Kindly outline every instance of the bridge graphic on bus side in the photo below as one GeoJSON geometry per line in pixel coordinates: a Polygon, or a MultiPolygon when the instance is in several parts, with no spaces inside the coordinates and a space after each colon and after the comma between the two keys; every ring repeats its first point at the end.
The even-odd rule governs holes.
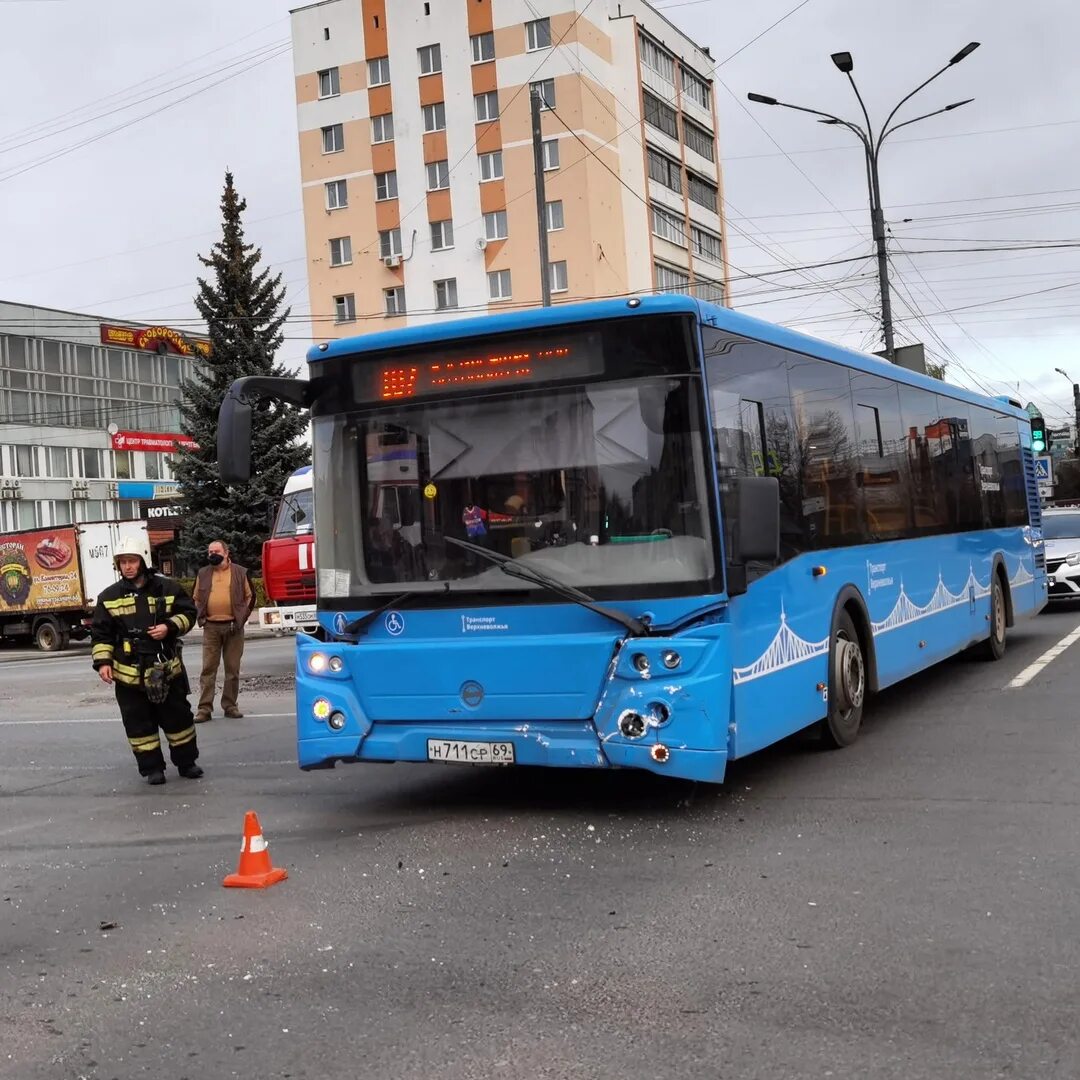
{"type": "MultiPolygon", "coordinates": [[[[883,620],[872,623],[872,631],[875,637],[930,616],[989,596],[991,592],[990,584],[982,585],[975,576],[973,566],[969,565],[969,576],[960,593],[953,593],[945,584],[940,570],[936,589],[926,604],[917,606],[908,596],[902,580],[896,602],[890,614],[883,620]]],[[[763,654],[749,666],[733,668],[734,684],[751,681],[828,653],[830,643],[828,638],[815,642],[807,641],[792,630],[787,621],[785,610],[781,602],[780,625],[774,638],[763,654]]],[[[1027,567],[1025,560],[1021,557],[1017,570],[1009,580],[1010,586],[1014,588],[1032,583],[1035,579],[1027,567]]]]}

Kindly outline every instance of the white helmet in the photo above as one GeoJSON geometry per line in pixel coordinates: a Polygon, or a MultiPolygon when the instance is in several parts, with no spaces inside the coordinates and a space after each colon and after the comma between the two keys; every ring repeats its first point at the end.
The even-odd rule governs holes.
{"type": "Polygon", "coordinates": [[[141,558],[145,566],[150,567],[151,557],[146,542],[134,536],[121,537],[120,542],[114,550],[113,557],[114,564],[119,571],[119,557],[124,556],[136,556],[141,558]]]}

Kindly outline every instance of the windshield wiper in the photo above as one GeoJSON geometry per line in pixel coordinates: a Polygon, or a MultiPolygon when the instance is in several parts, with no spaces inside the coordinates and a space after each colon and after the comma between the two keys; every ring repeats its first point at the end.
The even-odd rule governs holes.
{"type": "Polygon", "coordinates": [[[650,632],[649,626],[641,620],[615,609],[598,604],[585,592],[531,567],[525,567],[508,557],[471,542],[447,536],[444,541],[474,553],[498,566],[507,575],[538,585],[601,615],[619,623],[629,630],[632,636],[647,636],[650,632]]]}
{"type": "Polygon", "coordinates": [[[412,592],[406,592],[395,596],[379,607],[372,610],[346,624],[343,628],[344,633],[350,635],[356,635],[365,630],[382,614],[398,606],[406,603],[418,593],[412,592]]]}

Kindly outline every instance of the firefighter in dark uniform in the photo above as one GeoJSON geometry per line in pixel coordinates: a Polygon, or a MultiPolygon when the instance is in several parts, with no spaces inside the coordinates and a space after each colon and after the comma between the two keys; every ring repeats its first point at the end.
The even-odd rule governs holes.
{"type": "Polygon", "coordinates": [[[198,752],[193,714],[188,699],[189,686],[178,641],[197,621],[194,602],[177,582],[158,574],[148,565],[138,541],[126,537],[113,554],[121,579],[100,593],[91,626],[92,663],[103,682],[114,685],[121,717],[140,772],[152,786],[165,783],[165,765],[158,729],[165,731],[172,761],[182,777],[196,779],[204,774],[197,762],[198,752]]]}

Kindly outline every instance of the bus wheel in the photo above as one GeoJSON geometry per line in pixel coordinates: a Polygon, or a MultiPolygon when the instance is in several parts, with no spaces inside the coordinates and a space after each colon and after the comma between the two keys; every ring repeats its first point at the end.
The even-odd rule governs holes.
{"type": "Polygon", "coordinates": [[[856,739],[861,723],[867,685],[867,666],[863,648],[854,623],[849,613],[845,610],[840,612],[830,651],[830,662],[827,717],[821,723],[821,742],[828,748],[841,748],[852,744],[856,739]]]}
{"type": "Polygon", "coordinates": [[[984,655],[987,660],[996,661],[1003,658],[1006,648],[1007,614],[1005,595],[999,574],[995,572],[992,577],[990,603],[990,636],[984,644],[984,655]]]}

